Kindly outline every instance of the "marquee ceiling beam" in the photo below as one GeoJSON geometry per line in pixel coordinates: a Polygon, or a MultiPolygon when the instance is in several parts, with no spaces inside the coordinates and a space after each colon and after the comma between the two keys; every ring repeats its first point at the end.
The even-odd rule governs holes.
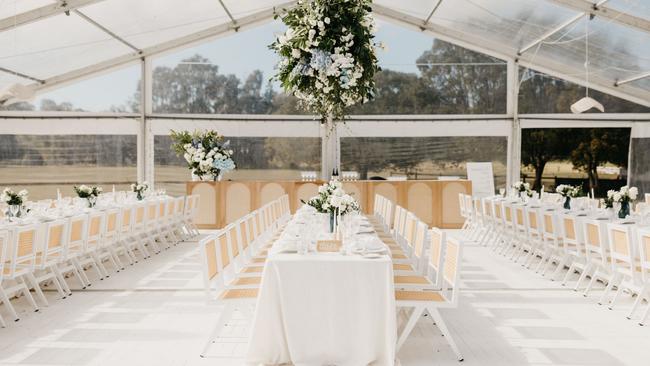
{"type": "Polygon", "coordinates": [[[102,25],[83,13],[79,10],[74,10],[74,13],[86,21],[102,31],[121,43],[130,48],[138,54],[143,52],[138,48],[133,45],[107,28],[102,25]]]}
{"type": "MultiPolygon", "coordinates": [[[[520,65],[580,85],[585,86],[585,79],[574,76],[581,74],[584,70],[566,67],[567,65],[539,54],[534,57],[525,54],[521,56],[517,55],[517,49],[495,41],[472,34],[465,33],[449,27],[431,23],[423,25],[423,19],[415,17],[381,5],[372,4],[374,14],[393,22],[409,28],[425,31],[437,38],[450,43],[503,60],[517,60],[520,65]]],[[[642,105],[650,107],[650,92],[643,89],[626,85],[614,88],[612,81],[593,75],[590,79],[589,88],[597,90],[642,105]]]]}
{"type": "Polygon", "coordinates": [[[76,81],[134,63],[145,57],[150,57],[177,50],[189,47],[196,44],[205,42],[225,35],[233,33],[242,28],[250,28],[273,19],[275,14],[295,5],[296,1],[291,1],[275,7],[260,11],[241,18],[237,19],[237,30],[233,27],[232,23],[218,25],[177,38],[173,39],[142,49],[140,53],[136,52],[120,56],[62,74],[45,79],[43,85],[37,86],[37,91],[41,92],[59,86],[76,81]]]}
{"type": "Polygon", "coordinates": [[[590,13],[602,18],[607,19],[624,26],[633,28],[642,31],[650,33],[650,20],[623,12],[606,6],[599,6],[603,4],[595,4],[589,1],[581,0],[546,0],[555,4],[578,11],[585,13],[590,13]]]}
{"type": "Polygon", "coordinates": [[[614,86],[618,86],[635,81],[646,78],[650,77],[650,71],[648,72],[642,73],[635,76],[630,77],[622,80],[617,81],[614,86]]]}
{"type": "Polygon", "coordinates": [[[44,80],[34,77],[18,72],[2,67],[0,67],[0,72],[2,72],[16,76],[26,79],[34,81],[40,84],[44,84],[44,80]]]}
{"type": "Polygon", "coordinates": [[[101,2],[106,0],[65,0],[67,1],[58,2],[40,7],[4,18],[0,20],[0,32],[41,20],[65,13],[69,14],[72,11],[82,7],[101,2]]]}

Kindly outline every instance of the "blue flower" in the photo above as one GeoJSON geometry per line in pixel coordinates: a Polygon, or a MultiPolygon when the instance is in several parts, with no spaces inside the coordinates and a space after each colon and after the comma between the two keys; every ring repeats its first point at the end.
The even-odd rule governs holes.
{"type": "Polygon", "coordinates": [[[219,159],[214,161],[213,163],[213,167],[220,170],[225,171],[234,170],[236,166],[233,160],[229,158],[227,159],[219,159]]]}
{"type": "Polygon", "coordinates": [[[331,53],[317,49],[312,51],[312,55],[310,63],[311,67],[317,70],[324,70],[328,68],[332,64],[331,53]]]}

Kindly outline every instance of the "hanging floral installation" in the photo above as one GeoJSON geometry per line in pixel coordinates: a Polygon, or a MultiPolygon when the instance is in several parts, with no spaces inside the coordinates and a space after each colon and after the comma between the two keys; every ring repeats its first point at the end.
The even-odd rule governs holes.
{"type": "Polygon", "coordinates": [[[374,74],[380,70],[375,53],[374,33],[375,23],[371,13],[371,0],[319,0],[305,1],[301,0],[283,16],[282,20],[288,27],[285,33],[277,38],[269,47],[277,53],[280,57],[275,78],[279,80],[284,90],[298,98],[303,109],[320,116],[321,122],[325,122],[330,118],[335,121],[344,119],[349,107],[372,100],[374,93],[374,74]]]}

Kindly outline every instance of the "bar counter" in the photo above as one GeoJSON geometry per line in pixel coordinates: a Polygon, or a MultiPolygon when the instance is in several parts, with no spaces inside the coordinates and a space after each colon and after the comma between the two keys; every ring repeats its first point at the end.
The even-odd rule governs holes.
{"type": "MultiPolygon", "coordinates": [[[[323,182],[317,181],[193,181],[185,183],[187,194],[198,194],[200,198],[198,214],[194,221],[200,229],[219,229],[231,222],[284,194],[288,194],[292,213],[301,205],[301,200],[307,200],[317,194],[318,188],[323,182]]],[[[463,193],[471,194],[471,182],[467,180],[418,180],[396,181],[369,180],[365,181],[343,181],[344,189],[359,201],[364,213],[373,213],[374,195],[379,193],[412,212],[430,226],[448,229],[461,228],[463,221],[460,212],[458,194],[463,193]]]]}

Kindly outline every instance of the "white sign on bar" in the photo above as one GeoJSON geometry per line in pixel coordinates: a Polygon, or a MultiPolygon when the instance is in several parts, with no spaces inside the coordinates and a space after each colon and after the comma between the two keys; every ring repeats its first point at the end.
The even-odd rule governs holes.
{"type": "Polygon", "coordinates": [[[494,195],[495,193],[494,177],[493,172],[493,167],[491,162],[467,162],[466,167],[468,180],[472,181],[472,193],[474,197],[481,198],[494,195]]]}

